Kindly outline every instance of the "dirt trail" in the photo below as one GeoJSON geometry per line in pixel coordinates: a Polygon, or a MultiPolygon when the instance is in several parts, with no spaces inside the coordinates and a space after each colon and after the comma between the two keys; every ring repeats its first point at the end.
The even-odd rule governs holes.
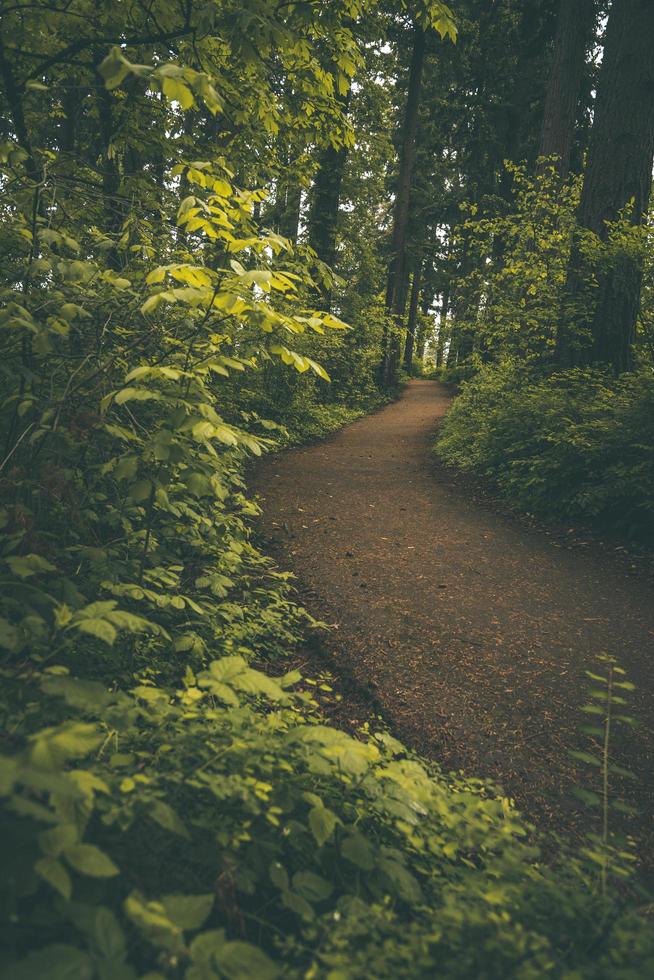
{"type": "Polygon", "coordinates": [[[262,525],[282,565],[293,570],[308,593],[313,614],[339,625],[325,642],[337,674],[339,662],[374,694],[399,737],[450,767],[496,779],[532,818],[568,828],[584,821],[569,791],[575,777],[567,749],[584,747],[578,731],[587,680],[583,672],[603,650],[617,655],[638,687],[632,706],[643,727],[624,745],[638,778],[634,792],[651,829],[654,791],[654,605],[652,585],[598,547],[576,548],[481,501],[435,460],[431,450],[437,421],[448,410],[449,394],[438,382],[413,381],[398,402],[344,429],[328,441],[273,457],[260,466],[254,483],[264,505],[262,525]]]}

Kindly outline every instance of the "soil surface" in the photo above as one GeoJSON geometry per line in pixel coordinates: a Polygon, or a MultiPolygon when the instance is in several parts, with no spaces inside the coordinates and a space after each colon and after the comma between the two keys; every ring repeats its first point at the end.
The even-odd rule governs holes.
{"type": "Polygon", "coordinates": [[[633,826],[648,866],[654,861],[654,589],[645,569],[595,542],[539,528],[497,506],[440,464],[432,451],[436,429],[451,400],[447,388],[435,382],[412,381],[398,401],[319,444],[292,450],[265,461],[254,476],[263,507],[262,530],[280,564],[296,573],[306,605],[314,615],[332,625],[320,646],[332,672],[369,694],[399,738],[448,768],[495,780],[537,824],[573,832],[588,828],[594,817],[573,798],[573,785],[592,787],[593,771],[572,761],[568,750],[589,748],[580,726],[589,719],[580,712],[598,653],[615,654],[638,689],[630,697],[630,712],[640,723],[638,730],[617,736],[612,749],[638,778],[615,787],[615,795],[637,803],[641,814],[633,826]]]}

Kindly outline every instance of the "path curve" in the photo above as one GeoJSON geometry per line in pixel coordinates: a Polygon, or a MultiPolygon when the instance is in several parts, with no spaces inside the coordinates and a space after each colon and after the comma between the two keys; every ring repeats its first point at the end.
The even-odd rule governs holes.
{"type": "Polygon", "coordinates": [[[461,482],[433,459],[434,430],[451,400],[446,388],[436,382],[412,381],[399,400],[374,415],[350,425],[325,442],[287,452],[263,462],[254,484],[263,505],[262,528],[282,566],[296,572],[313,613],[337,625],[326,642],[331,656],[374,693],[398,735],[449,768],[496,779],[530,816],[560,826],[582,821],[570,790],[575,777],[568,755],[569,747],[580,747],[581,706],[587,681],[584,674],[600,651],[615,653],[638,686],[634,708],[644,726],[625,744],[638,777],[635,793],[652,826],[654,754],[654,607],[652,586],[596,547],[567,549],[561,539],[500,512],[461,488],[461,482]]]}

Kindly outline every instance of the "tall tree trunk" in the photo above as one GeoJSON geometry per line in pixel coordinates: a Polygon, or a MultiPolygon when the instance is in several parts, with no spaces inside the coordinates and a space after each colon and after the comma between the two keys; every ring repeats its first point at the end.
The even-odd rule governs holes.
{"type": "Polygon", "coordinates": [[[422,271],[422,261],[418,261],[413,274],[406,335],[404,349],[404,366],[407,373],[411,373],[416,334],[416,328],[421,287],[422,271]]]}
{"type": "MultiPolygon", "coordinates": [[[[421,299],[419,304],[423,317],[419,322],[416,332],[416,339],[415,343],[416,355],[420,359],[424,358],[426,345],[428,337],[427,335],[426,318],[430,311],[435,298],[433,288],[428,286],[423,282],[421,299]]],[[[423,266],[423,281],[425,279],[423,266]]]]}
{"type": "MultiPolygon", "coordinates": [[[[97,98],[97,106],[99,126],[102,148],[101,164],[103,208],[103,230],[114,237],[122,226],[123,220],[122,203],[119,199],[120,181],[120,173],[116,150],[112,142],[115,136],[114,117],[114,107],[115,99],[113,93],[107,90],[102,79],[98,73],[97,98]]],[[[120,260],[117,246],[113,246],[107,254],[108,262],[114,270],[120,268],[120,260]]]]}
{"type": "Polygon", "coordinates": [[[336,148],[330,144],[321,153],[318,169],[314,181],[312,192],[312,200],[308,226],[309,242],[316,252],[320,260],[331,266],[334,262],[336,249],[336,233],[341,186],[347,157],[347,149],[343,147],[336,148]]]}
{"type": "Polygon", "coordinates": [[[276,184],[276,190],[274,203],[268,214],[267,219],[274,229],[280,234],[295,243],[298,236],[302,194],[302,187],[294,165],[295,160],[301,155],[303,145],[297,142],[290,143],[280,134],[277,138],[277,151],[280,162],[280,171],[276,184]]]}
{"type": "Polygon", "coordinates": [[[449,308],[449,291],[450,287],[448,282],[445,286],[442,294],[439,318],[439,326],[436,347],[435,366],[438,368],[443,365],[444,351],[446,336],[448,308],[449,308]]]}
{"type": "Polygon", "coordinates": [[[412,175],[415,152],[422,77],[425,55],[426,37],[423,29],[417,22],[414,26],[413,48],[410,66],[406,106],[404,116],[400,157],[400,166],[397,185],[391,246],[391,256],[386,295],[386,305],[388,312],[396,318],[398,329],[389,339],[384,362],[384,379],[389,386],[395,382],[400,350],[400,328],[405,298],[406,262],[406,247],[412,175]]]}
{"type": "Polygon", "coordinates": [[[297,241],[299,228],[302,194],[302,187],[297,179],[291,184],[286,187],[286,191],[284,205],[280,218],[279,228],[281,235],[289,239],[295,244],[297,241]]]}
{"type": "Polygon", "coordinates": [[[561,176],[566,176],[569,170],[571,153],[575,135],[575,124],[585,63],[585,59],[595,15],[595,0],[560,0],[557,28],[545,100],[539,150],[539,157],[557,157],[555,165],[561,176]]]}
{"type": "MultiPolygon", "coordinates": [[[[609,232],[607,222],[614,222],[625,207],[632,226],[641,225],[648,206],[654,157],[654,59],[651,54],[654,35],[654,2],[650,0],[614,0],[610,12],[585,176],[578,214],[579,225],[606,243],[609,232]]],[[[641,264],[633,249],[616,247],[607,264],[605,255],[585,260],[579,240],[573,245],[559,339],[559,358],[564,365],[599,363],[609,364],[617,374],[632,367],[636,320],[638,314],[642,273],[641,264]],[[590,273],[600,288],[593,289],[593,300],[584,284],[590,273]]]]}
{"type": "MultiPolygon", "coordinates": [[[[321,261],[330,267],[334,267],[336,256],[337,230],[341,190],[347,157],[347,148],[343,146],[337,148],[330,144],[322,150],[311,193],[311,203],[308,220],[308,235],[309,243],[321,261]]],[[[326,310],[331,308],[331,290],[323,285],[318,303],[326,310]]]]}

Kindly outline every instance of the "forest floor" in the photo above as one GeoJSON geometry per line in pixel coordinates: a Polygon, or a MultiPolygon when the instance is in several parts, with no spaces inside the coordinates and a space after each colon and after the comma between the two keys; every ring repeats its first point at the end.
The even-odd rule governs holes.
{"type": "MultiPolygon", "coordinates": [[[[269,458],[257,469],[254,484],[263,504],[262,531],[281,566],[297,574],[303,599],[310,611],[333,627],[321,637],[319,657],[346,689],[340,713],[360,721],[355,705],[363,692],[382,713],[394,734],[447,769],[496,780],[538,826],[571,832],[587,829],[589,818],[572,794],[573,785],[592,786],[593,771],[572,761],[568,750],[588,748],[580,727],[588,718],[580,712],[590,682],[583,671],[595,668],[598,653],[615,654],[636,686],[628,711],[639,720],[639,729],[615,739],[617,757],[638,775],[633,783],[616,788],[616,795],[638,804],[641,816],[633,826],[643,855],[654,855],[654,591],[646,563],[585,534],[537,526],[503,508],[481,489],[442,465],[432,452],[436,429],[451,400],[448,390],[437,382],[411,381],[398,401],[321,442],[269,458]]],[[[309,653],[306,674],[317,666],[309,653]]]]}

